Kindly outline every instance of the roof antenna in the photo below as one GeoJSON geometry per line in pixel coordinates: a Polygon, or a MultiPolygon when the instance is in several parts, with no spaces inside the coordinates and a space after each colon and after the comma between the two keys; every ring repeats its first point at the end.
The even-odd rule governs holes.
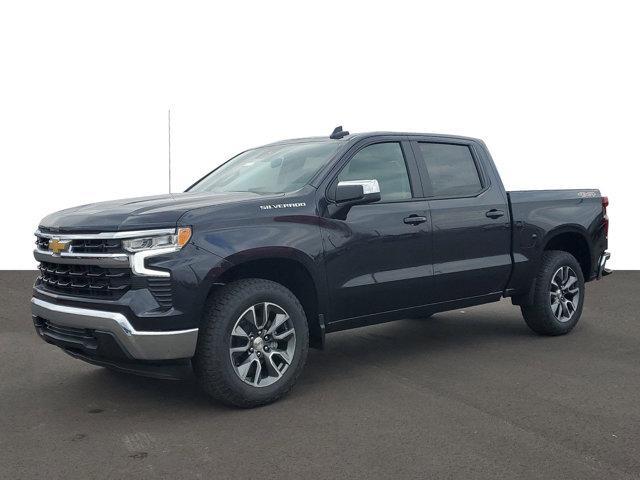
{"type": "Polygon", "coordinates": [[[343,131],[343,129],[341,125],[335,128],[330,136],[331,139],[340,139],[344,137],[345,136],[349,135],[349,131],[343,131]]]}
{"type": "Polygon", "coordinates": [[[171,194],[171,113],[169,108],[168,113],[168,180],[169,194],[171,194]]]}

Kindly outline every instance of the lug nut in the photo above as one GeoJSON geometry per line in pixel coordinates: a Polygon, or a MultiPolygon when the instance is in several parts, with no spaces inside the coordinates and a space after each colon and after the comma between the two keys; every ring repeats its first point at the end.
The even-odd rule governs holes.
{"type": "Polygon", "coordinates": [[[260,357],[261,355],[261,353],[259,352],[257,352],[257,356],[260,357]]]}
{"type": "Polygon", "coordinates": [[[269,351],[269,347],[267,346],[265,346],[264,349],[265,351],[269,351]]]}

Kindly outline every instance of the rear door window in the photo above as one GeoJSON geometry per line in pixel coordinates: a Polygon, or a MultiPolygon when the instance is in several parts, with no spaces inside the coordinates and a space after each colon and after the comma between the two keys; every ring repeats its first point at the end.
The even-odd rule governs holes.
{"type": "Polygon", "coordinates": [[[477,167],[469,147],[464,145],[419,142],[418,145],[431,182],[433,196],[463,196],[476,194],[482,190],[482,185],[477,167]]]}

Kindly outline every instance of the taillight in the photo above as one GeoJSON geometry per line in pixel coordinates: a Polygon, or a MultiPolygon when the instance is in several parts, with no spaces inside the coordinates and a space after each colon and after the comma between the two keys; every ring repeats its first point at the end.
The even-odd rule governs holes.
{"type": "Polygon", "coordinates": [[[603,228],[606,236],[608,237],[609,224],[609,220],[607,212],[607,208],[609,204],[609,200],[607,196],[603,196],[602,198],[603,220],[603,228]]]}

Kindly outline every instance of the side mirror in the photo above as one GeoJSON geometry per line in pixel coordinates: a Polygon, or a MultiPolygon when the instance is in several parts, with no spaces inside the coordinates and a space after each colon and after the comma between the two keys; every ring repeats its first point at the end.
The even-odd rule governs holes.
{"type": "Polygon", "coordinates": [[[342,181],[338,183],[335,194],[335,201],[340,204],[347,203],[351,203],[352,205],[370,203],[378,201],[381,199],[379,183],[374,179],[372,180],[362,180],[342,181]]]}
{"type": "Polygon", "coordinates": [[[381,197],[379,184],[377,180],[373,179],[371,180],[363,180],[341,181],[336,187],[334,198],[335,203],[328,206],[330,217],[338,219],[345,220],[349,211],[353,206],[371,203],[379,201],[381,197]]]}

